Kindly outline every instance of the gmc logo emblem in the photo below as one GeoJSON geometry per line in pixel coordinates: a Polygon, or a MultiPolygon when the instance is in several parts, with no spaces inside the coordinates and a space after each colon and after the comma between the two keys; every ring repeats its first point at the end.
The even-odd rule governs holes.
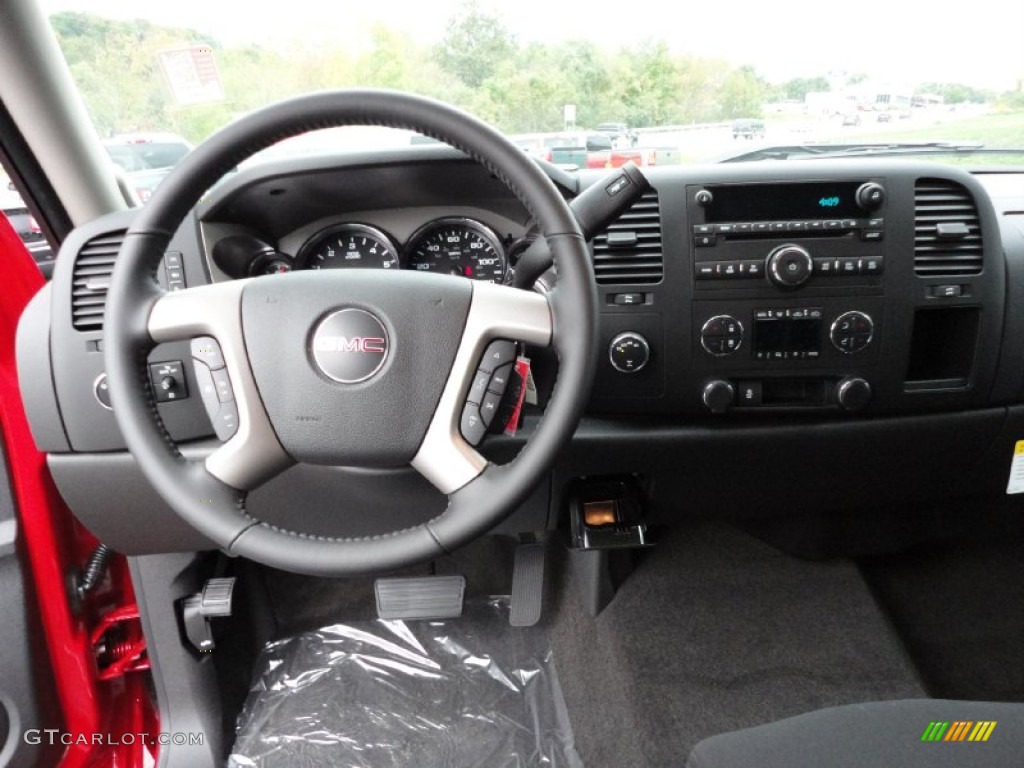
{"type": "Polygon", "coordinates": [[[358,352],[382,354],[386,352],[386,339],[379,337],[353,337],[325,335],[317,335],[314,340],[314,350],[318,352],[358,352]]]}
{"type": "Polygon", "coordinates": [[[379,318],[363,309],[347,308],[333,312],[322,319],[315,329],[308,345],[314,363],[324,375],[339,383],[350,384],[366,381],[375,375],[384,365],[389,355],[390,344],[387,330],[379,318]]]}

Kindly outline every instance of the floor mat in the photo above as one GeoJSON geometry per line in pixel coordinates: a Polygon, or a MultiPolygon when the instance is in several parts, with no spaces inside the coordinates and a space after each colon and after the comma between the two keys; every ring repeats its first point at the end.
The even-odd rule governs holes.
{"type": "Polygon", "coordinates": [[[1019,521],[1013,528],[1000,528],[1000,539],[976,542],[959,540],[925,546],[901,555],[869,558],[862,562],[863,571],[889,612],[933,696],[940,698],[1024,702],[1024,581],[1024,536],[1019,521]]]}
{"type": "Polygon", "coordinates": [[[920,697],[924,695],[910,661],[855,565],[849,559],[818,563],[791,558],[725,524],[679,527],[651,552],[620,589],[613,602],[595,619],[583,614],[571,590],[564,596],[552,635],[580,752],[588,768],[683,765],[692,746],[705,737],[829,706],[872,700],[920,697]]]}
{"type": "Polygon", "coordinates": [[[251,692],[242,711],[229,765],[233,768],[270,767],[449,768],[486,765],[490,768],[580,767],[546,631],[539,628],[509,627],[507,597],[468,603],[462,619],[440,621],[376,621],[334,625],[269,644],[258,663],[251,692]]]}

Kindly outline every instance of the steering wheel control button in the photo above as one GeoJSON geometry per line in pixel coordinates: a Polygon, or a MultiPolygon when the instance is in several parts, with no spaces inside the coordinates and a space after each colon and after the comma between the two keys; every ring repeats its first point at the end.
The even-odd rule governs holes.
{"type": "Polygon", "coordinates": [[[860,311],[850,311],[840,315],[832,324],[830,332],[830,339],[834,347],[844,354],[853,354],[861,351],[871,343],[874,335],[874,324],[870,316],[860,311]]]}
{"type": "Polygon", "coordinates": [[[206,364],[212,371],[224,367],[224,363],[220,347],[215,338],[206,336],[195,338],[191,340],[191,353],[193,358],[206,364]]]}
{"type": "Polygon", "coordinates": [[[735,317],[728,315],[718,315],[709,319],[702,328],[700,336],[700,341],[703,348],[708,354],[715,356],[726,356],[736,353],[742,345],[744,330],[742,325],[735,317]]]}
{"type": "Polygon", "coordinates": [[[491,379],[491,375],[485,371],[478,370],[474,376],[473,382],[468,393],[467,400],[476,403],[481,402],[486,392],[491,379]]]}
{"type": "Polygon", "coordinates": [[[226,441],[234,435],[238,428],[238,412],[236,404],[233,401],[221,404],[216,416],[211,420],[217,437],[222,441],[226,441]]]}
{"type": "Polygon", "coordinates": [[[479,407],[480,414],[483,419],[485,426],[489,428],[498,410],[502,400],[503,392],[494,392],[488,391],[479,407]]]}
{"type": "Polygon", "coordinates": [[[108,383],[106,374],[102,373],[94,382],[93,388],[95,398],[102,407],[108,410],[113,410],[110,400],[108,383]]]}
{"type": "Polygon", "coordinates": [[[514,362],[516,358],[516,346],[514,342],[506,340],[497,340],[491,342],[486,349],[478,369],[489,374],[505,364],[514,362]]]}
{"type": "Polygon", "coordinates": [[[229,378],[226,369],[212,370],[212,377],[219,402],[228,402],[234,400],[234,396],[229,378]]]}
{"type": "Polygon", "coordinates": [[[467,403],[464,407],[461,419],[460,430],[463,437],[470,445],[476,446],[483,438],[487,430],[487,426],[484,421],[480,413],[479,407],[473,403],[467,403]]]}
{"type": "Polygon", "coordinates": [[[796,288],[802,285],[812,274],[814,263],[810,253],[799,245],[788,244],[779,247],[772,251],[767,258],[766,265],[766,270],[771,279],[776,285],[786,288],[796,288]]]}
{"type": "Polygon", "coordinates": [[[151,382],[153,387],[156,402],[171,402],[188,398],[188,391],[182,361],[170,361],[151,364],[149,368],[151,382]]]}
{"type": "Polygon", "coordinates": [[[613,338],[609,347],[609,361],[613,368],[621,373],[632,374],[641,371],[648,363],[650,359],[650,347],[645,337],[638,333],[630,331],[619,334],[613,338]]]}
{"type": "Polygon", "coordinates": [[[362,309],[347,308],[331,313],[322,319],[314,331],[311,343],[313,359],[321,372],[331,379],[340,383],[351,384],[362,382],[371,378],[382,368],[388,356],[389,341],[386,329],[376,316],[362,309]]]}
{"type": "Polygon", "coordinates": [[[499,368],[491,375],[487,391],[503,394],[509,382],[510,377],[512,373],[513,363],[507,363],[499,368]]]}

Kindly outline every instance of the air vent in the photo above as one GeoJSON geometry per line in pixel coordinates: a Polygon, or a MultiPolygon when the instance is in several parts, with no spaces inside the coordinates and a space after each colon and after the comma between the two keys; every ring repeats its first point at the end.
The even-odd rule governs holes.
{"type": "Polygon", "coordinates": [[[978,212],[970,193],[962,185],[948,180],[923,178],[918,180],[915,189],[915,246],[914,265],[916,275],[927,277],[976,275],[982,271],[983,259],[983,246],[978,212]]]}
{"type": "Polygon", "coordinates": [[[595,236],[593,243],[595,273],[597,282],[604,285],[651,284],[661,282],[663,274],[662,240],[658,196],[656,190],[649,190],[602,233],[595,236]]]}
{"type": "Polygon", "coordinates": [[[107,293],[115,260],[124,239],[125,231],[118,231],[93,238],[86,243],[78,254],[73,273],[72,294],[72,319],[74,328],[81,331],[94,331],[102,329],[107,293]]]}

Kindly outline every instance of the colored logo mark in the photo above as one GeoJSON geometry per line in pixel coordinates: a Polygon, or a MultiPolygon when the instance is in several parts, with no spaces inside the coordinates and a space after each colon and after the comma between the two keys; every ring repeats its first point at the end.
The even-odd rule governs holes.
{"type": "Polygon", "coordinates": [[[929,723],[921,737],[921,742],[936,742],[940,741],[953,742],[984,742],[988,740],[997,724],[996,721],[934,721],[929,723]]]}

